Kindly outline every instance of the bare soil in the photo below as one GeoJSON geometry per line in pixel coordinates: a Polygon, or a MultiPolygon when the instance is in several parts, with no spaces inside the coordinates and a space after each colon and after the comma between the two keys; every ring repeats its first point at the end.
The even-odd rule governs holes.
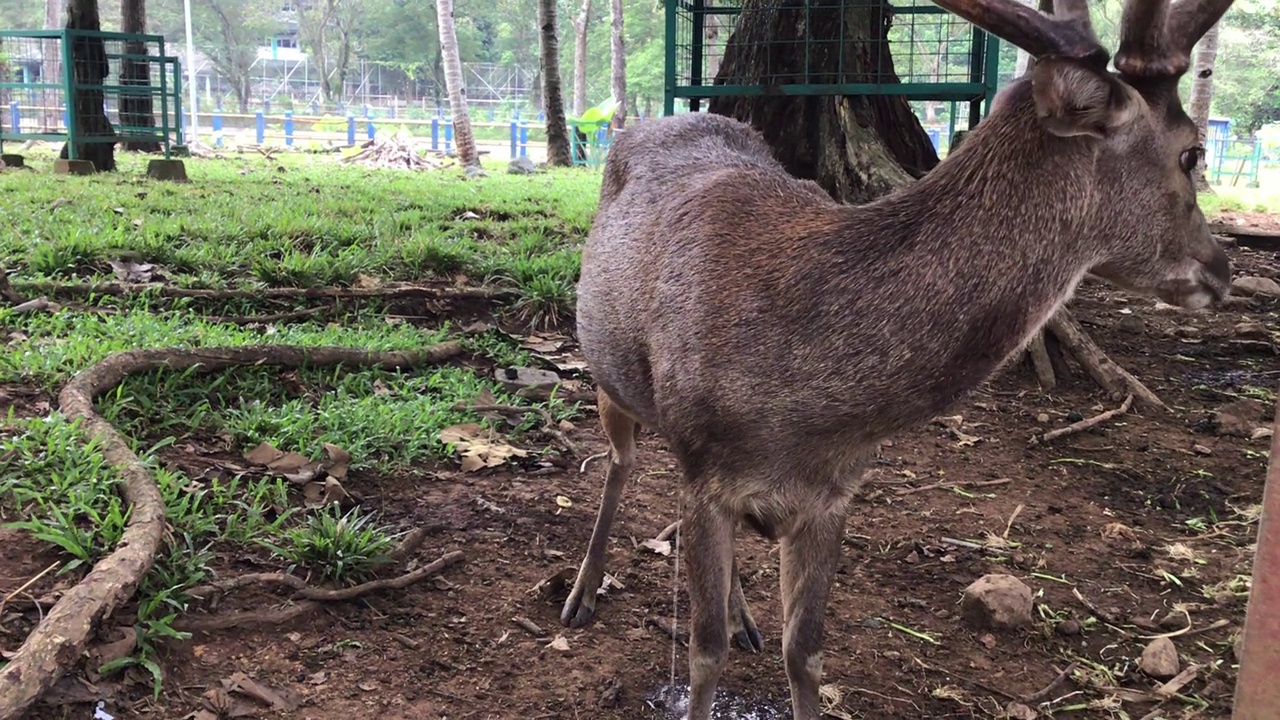
{"type": "MultiPolygon", "coordinates": [[[[842,707],[849,716],[871,718],[993,718],[1013,699],[1038,691],[1078,658],[1109,667],[1114,678],[1093,673],[1094,683],[1148,691],[1159,684],[1135,670],[1147,635],[1189,629],[1173,639],[1185,664],[1204,666],[1164,711],[1164,717],[1227,718],[1234,681],[1232,643],[1243,619],[1254,532],[1247,510],[1261,499],[1268,440],[1233,436],[1215,421],[1215,411],[1252,394],[1265,400],[1236,408],[1249,428],[1270,426],[1272,409],[1262,392],[1280,387],[1280,303],[1273,299],[1238,299],[1222,311],[1187,313],[1090,283],[1072,305],[1096,341],[1174,408],[1169,416],[1135,413],[1045,446],[1027,444],[1031,436],[1116,406],[1083,376],[1068,380],[1050,395],[1040,391],[1028,367],[1013,367],[954,410],[962,425],[937,422],[884,444],[847,531],[843,558],[827,614],[825,679],[843,692],[842,707]],[[972,630],[960,617],[958,601],[966,585],[990,572],[1015,574],[1037,591],[1036,623],[1021,631],[991,633],[972,630]],[[1003,549],[973,549],[947,543],[946,538],[981,543],[991,535],[1009,541],[1003,549]],[[939,485],[1004,480],[1009,482],[957,490],[939,485]]],[[[335,719],[666,718],[656,697],[673,679],[673,639],[657,626],[688,617],[683,575],[673,611],[673,559],[638,546],[676,518],[677,470],[657,437],[645,435],[638,469],[613,533],[608,570],[619,583],[602,598],[598,622],[583,630],[564,629],[557,620],[567,587],[540,594],[534,588],[559,573],[571,578],[591,531],[602,479],[602,464],[543,474],[506,471],[467,475],[448,464],[397,478],[355,474],[346,485],[396,525],[430,531],[418,557],[425,563],[452,549],[465,552],[466,562],[414,587],[329,605],[285,624],[198,634],[165,656],[166,691],[154,702],[141,682],[100,681],[92,691],[61,685],[63,699],[102,697],[115,718],[183,718],[199,708],[201,694],[239,671],[299,703],[291,712],[251,704],[259,718],[335,719]],[[512,618],[531,620],[540,633],[519,626],[512,618]]],[[[734,717],[789,717],[786,677],[781,664],[777,559],[772,544],[744,533],[738,551],[745,593],[766,640],[763,655],[734,650],[721,687],[750,709],[734,717]]],[[[44,569],[54,557],[15,532],[0,536],[0,596],[44,569]]],[[[11,605],[0,619],[0,649],[14,649],[38,617],[32,606],[11,605]]],[[[1241,248],[1230,251],[1237,273],[1280,278],[1278,255],[1241,248]]],[[[212,614],[277,607],[283,596],[247,589],[229,596],[212,614]]],[[[46,412],[48,397],[9,387],[2,396],[22,410],[46,412]]],[[[40,706],[29,718],[91,717],[92,705],[40,706]]],[[[606,449],[592,418],[570,434],[590,454],[606,449]]],[[[214,567],[224,577],[260,569],[247,557],[220,557],[214,567]]],[[[1102,703],[1053,717],[1121,718],[1102,703]]],[[[675,683],[687,679],[686,649],[674,645],[675,683]]],[[[1060,708],[1108,696],[1094,688],[1054,704],[1060,708]]],[[[38,598],[65,580],[45,577],[29,591],[38,598]]],[[[1154,703],[1124,702],[1129,717],[1146,716],[1154,703]]],[[[1046,699],[1071,694],[1070,684],[1046,699]]]]}

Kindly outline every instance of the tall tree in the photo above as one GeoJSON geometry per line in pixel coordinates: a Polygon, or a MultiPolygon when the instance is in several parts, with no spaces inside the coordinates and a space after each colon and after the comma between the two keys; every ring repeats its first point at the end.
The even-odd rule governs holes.
{"type": "MultiPolygon", "coordinates": [[[[46,39],[42,43],[41,83],[60,83],[62,74],[61,54],[58,39],[46,39]]],[[[50,132],[56,132],[62,122],[62,113],[59,106],[60,94],[58,90],[45,90],[41,92],[42,103],[44,109],[42,126],[50,132]]],[[[44,29],[51,30],[60,28],[63,24],[63,3],[59,0],[45,0],[44,17],[44,29]]]]}
{"type": "MultiPolygon", "coordinates": [[[[116,133],[105,113],[105,96],[103,90],[89,88],[102,85],[109,72],[109,65],[104,41],[97,37],[79,37],[72,43],[71,54],[74,64],[74,81],[81,86],[75,90],[68,109],[78,133],[88,141],[74,144],[77,159],[90,161],[98,172],[112,171],[116,167],[114,151],[116,133]]],[[[71,0],[68,8],[66,30],[101,31],[97,0],[71,0]]],[[[68,159],[72,145],[70,141],[62,149],[60,158],[68,159]]]]}
{"type": "Polygon", "coordinates": [[[445,78],[451,113],[453,117],[454,139],[457,156],[464,167],[479,166],[479,156],[470,122],[454,18],[454,0],[436,0],[437,20],[440,38],[440,47],[445,73],[445,78]]]}
{"type": "MultiPolygon", "coordinates": [[[[887,96],[793,96],[713,97],[709,111],[743,120],[758,128],[790,173],[817,181],[832,196],[845,202],[866,202],[922,175],[939,162],[933,145],[904,97],[887,96]]],[[[806,81],[811,83],[898,82],[887,40],[889,7],[882,5],[809,3],[803,0],[746,0],[716,77],[715,84],[764,85],[806,81]]]]}
{"type": "Polygon", "coordinates": [[[575,117],[581,117],[587,107],[586,93],[587,81],[587,51],[588,27],[592,4],[592,0],[583,0],[579,12],[573,21],[574,35],[573,80],[573,100],[572,111],[575,117]]]}
{"type": "Polygon", "coordinates": [[[320,85],[321,99],[327,106],[342,100],[347,75],[353,58],[353,41],[359,16],[362,11],[361,5],[353,0],[318,0],[313,3],[304,2],[297,5],[298,32],[302,44],[320,75],[320,85]]]}
{"type": "Polygon", "coordinates": [[[556,0],[538,0],[538,19],[540,34],[540,71],[542,78],[548,149],[548,164],[554,166],[571,166],[572,162],[564,108],[558,47],[557,28],[556,0]]]}
{"type": "MultiPolygon", "coordinates": [[[[1194,63],[1189,115],[1196,125],[1199,136],[1202,143],[1207,142],[1207,131],[1213,92],[1213,78],[1218,50],[1220,27],[1220,23],[1214,25],[1202,38],[1197,46],[1194,63]]],[[[1206,177],[1206,155],[1202,153],[1194,172],[1194,179],[1199,190],[1211,190],[1206,177]]]]}
{"type": "Polygon", "coordinates": [[[623,0],[611,0],[610,36],[611,40],[611,87],[613,97],[618,104],[613,117],[613,127],[618,128],[624,127],[627,108],[626,61],[626,51],[624,39],[624,17],[623,0]]]}
{"type": "MultiPolygon", "coordinates": [[[[137,87],[137,91],[125,91],[120,97],[120,122],[123,134],[136,136],[148,132],[156,126],[153,111],[153,98],[150,92],[150,65],[149,61],[126,58],[121,61],[121,85],[128,87],[137,87]]],[[[130,34],[143,34],[147,32],[145,0],[124,0],[121,5],[121,31],[130,34]]],[[[154,140],[130,139],[125,141],[124,149],[141,152],[158,152],[161,144],[154,140]]],[[[123,47],[125,55],[145,55],[149,52],[146,44],[139,41],[129,41],[123,47]]]]}
{"type": "MultiPolygon", "coordinates": [[[[248,113],[252,81],[252,70],[257,59],[258,49],[281,25],[274,3],[257,0],[201,0],[192,3],[194,43],[212,64],[215,71],[230,87],[240,113],[248,113]]],[[[172,42],[185,41],[182,0],[152,0],[149,7],[152,25],[172,42]]]]}

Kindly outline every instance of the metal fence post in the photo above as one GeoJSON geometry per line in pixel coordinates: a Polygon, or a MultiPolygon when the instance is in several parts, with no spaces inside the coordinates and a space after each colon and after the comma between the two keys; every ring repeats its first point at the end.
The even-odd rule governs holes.
{"type": "Polygon", "coordinates": [[[68,30],[64,28],[60,34],[62,61],[62,80],[66,109],[67,142],[68,160],[79,160],[78,145],[79,132],[78,123],[74,106],[74,77],[75,67],[71,44],[74,31],[68,30]]]}
{"type": "Polygon", "coordinates": [[[292,111],[286,111],[284,115],[284,124],[285,140],[286,146],[292,147],[294,143],[294,124],[292,111]]]}
{"type": "Polygon", "coordinates": [[[18,101],[11,101],[9,105],[10,115],[10,124],[12,132],[17,133],[21,133],[21,119],[20,106],[18,101]]]}
{"type": "Polygon", "coordinates": [[[353,115],[348,115],[347,120],[347,140],[348,146],[355,146],[356,126],[355,119],[353,115]]]}
{"type": "Polygon", "coordinates": [[[260,111],[255,114],[256,143],[260,145],[265,143],[265,117],[263,112],[260,111]]]}
{"type": "Polygon", "coordinates": [[[510,158],[513,160],[517,159],[518,155],[518,122],[516,119],[512,119],[510,123],[510,158]]]}
{"type": "Polygon", "coordinates": [[[453,121],[446,121],[445,128],[445,151],[447,155],[453,153],[452,144],[454,133],[453,121]]]}
{"type": "Polygon", "coordinates": [[[520,140],[519,155],[521,157],[527,157],[528,132],[528,123],[521,123],[519,131],[520,140]]]}

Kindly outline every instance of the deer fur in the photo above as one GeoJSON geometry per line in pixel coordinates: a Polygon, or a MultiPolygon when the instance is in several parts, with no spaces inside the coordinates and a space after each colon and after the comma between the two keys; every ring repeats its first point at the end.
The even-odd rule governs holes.
{"type": "Polygon", "coordinates": [[[578,337],[598,388],[601,420],[611,445],[604,498],[577,580],[561,614],[564,624],[581,627],[594,617],[610,528],[633,465],[636,431],[647,426],[663,437],[684,470],[682,536],[691,607],[689,720],[707,720],[732,637],[743,647],[760,651],[763,643],[742,597],[733,551],[733,533],[740,522],[780,543],[784,659],[795,720],[818,719],[823,616],[852,498],[878,442],[943,412],[994,374],[1067,302],[1086,273],[1188,307],[1204,307],[1225,297],[1231,280],[1227,258],[1210,235],[1185,164],[1198,147],[1197,131],[1176,97],[1176,79],[1124,77],[1098,67],[1095,47],[1088,58],[1043,57],[1029,76],[1013,81],[961,147],[921,180],[873,203],[852,207],[834,202],[817,184],[787,175],[755,129],[725,117],[694,112],[638,124],[617,137],[607,159],[599,209],[584,249],[577,310],[578,337]]]}

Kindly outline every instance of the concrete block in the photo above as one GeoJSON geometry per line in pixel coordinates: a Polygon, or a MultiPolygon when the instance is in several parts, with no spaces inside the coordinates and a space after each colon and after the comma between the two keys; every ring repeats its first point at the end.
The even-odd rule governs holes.
{"type": "Polygon", "coordinates": [[[183,183],[188,182],[184,161],[175,159],[154,159],[149,161],[146,174],[153,179],[183,183]]]}

